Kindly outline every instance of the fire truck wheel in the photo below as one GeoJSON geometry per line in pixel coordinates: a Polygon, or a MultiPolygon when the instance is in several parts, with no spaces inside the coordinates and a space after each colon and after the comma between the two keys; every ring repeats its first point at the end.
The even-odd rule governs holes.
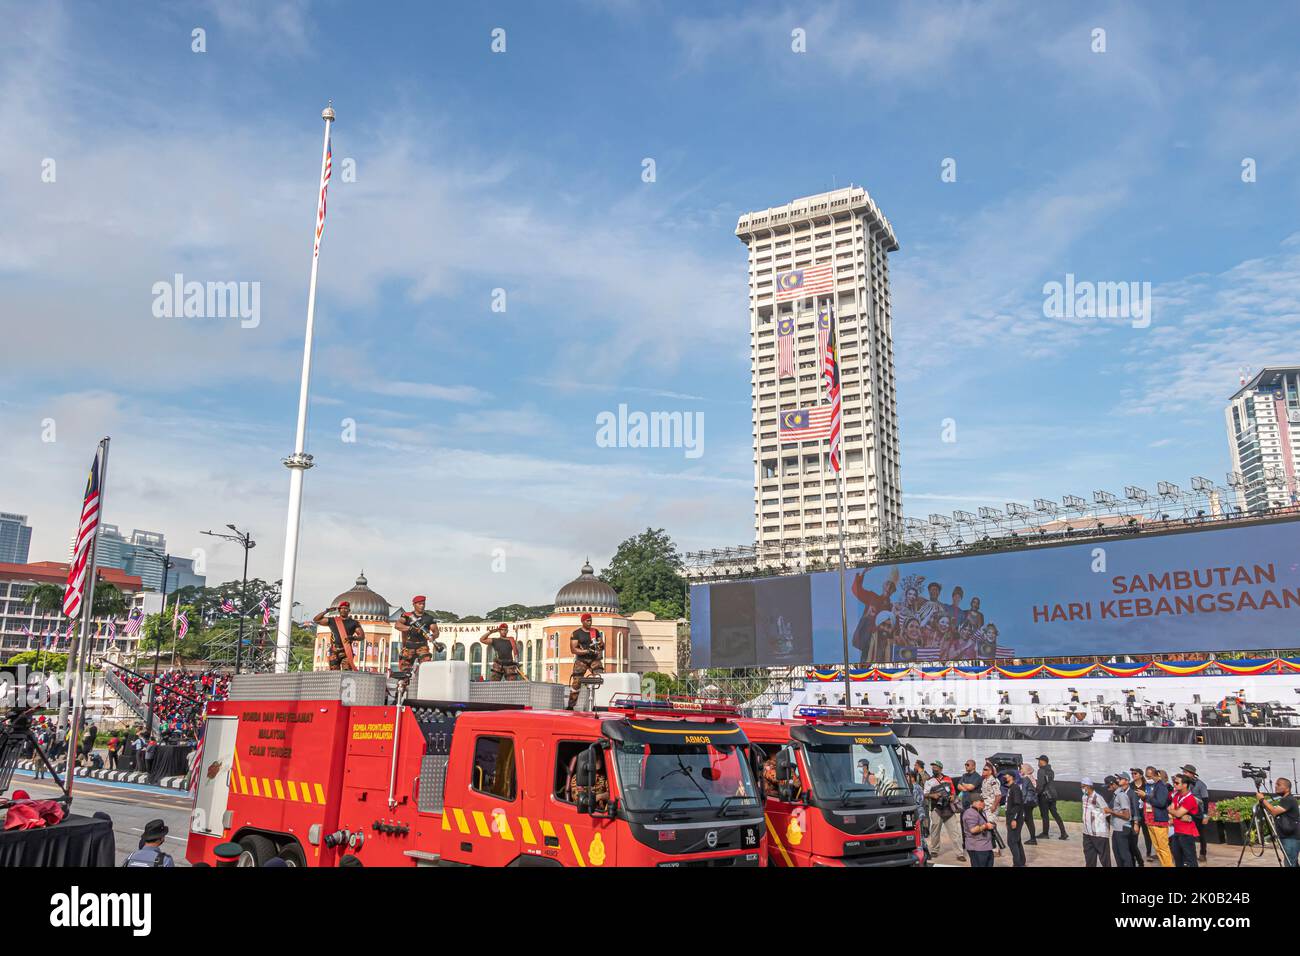
{"type": "Polygon", "coordinates": [[[280,855],[288,867],[306,868],[307,864],[304,852],[298,844],[291,843],[284,846],[280,851],[280,855]]]}
{"type": "Polygon", "coordinates": [[[242,849],[237,866],[242,867],[263,867],[268,860],[277,855],[277,848],[274,842],[267,837],[256,834],[249,834],[238,841],[242,849]]]}

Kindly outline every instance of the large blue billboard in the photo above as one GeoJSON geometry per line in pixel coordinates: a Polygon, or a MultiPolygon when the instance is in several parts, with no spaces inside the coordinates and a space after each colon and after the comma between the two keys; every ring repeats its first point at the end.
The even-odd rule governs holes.
{"type": "MultiPolygon", "coordinates": [[[[1300,647],[1300,521],[1284,521],[1096,539],[1078,543],[1034,546],[1015,550],[851,568],[845,574],[851,662],[866,663],[1074,656],[1300,647]]],[[[842,662],[839,571],[693,585],[690,587],[692,663],[695,667],[791,666],[842,662]]]]}

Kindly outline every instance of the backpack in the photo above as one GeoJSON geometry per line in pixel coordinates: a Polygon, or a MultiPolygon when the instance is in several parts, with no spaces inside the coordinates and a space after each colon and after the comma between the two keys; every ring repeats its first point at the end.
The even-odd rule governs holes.
{"type": "Polygon", "coordinates": [[[154,847],[154,857],[152,862],[147,863],[141,860],[136,860],[136,854],[141,853],[143,849],[132,854],[123,862],[122,868],[158,868],[164,866],[167,855],[160,850],[154,847]]]}
{"type": "Polygon", "coordinates": [[[1036,790],[1028,777],[1022,777],[1019,782],[1024,796],[1024,802],[1026,806],[1033,807],[1037,806],[1038,802],[1038,796],[1036,790]]]}

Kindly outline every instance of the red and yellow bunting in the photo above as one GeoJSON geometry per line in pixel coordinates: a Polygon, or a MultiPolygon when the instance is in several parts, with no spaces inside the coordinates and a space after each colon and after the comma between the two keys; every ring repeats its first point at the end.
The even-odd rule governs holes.
{"type": "MultiPolygon", "coordinates": [[[[1203,674],[1214,665],[1221,673],[1239,676],[1251,676],[1272,673],[1300,673],[1300,659],[1275,658],[1268,660],[1246,660],[1236,663],[1226,660],[1180,661],[1171,662],[1155,661],[1140,664],[1124,665],[1097,663],[1082,665],[995,665],[989,666],[907,665],[897,668],[849,668],[849,676],[852,681],[894,681],[910,677],[932,680],[959,676],[965,679],[978,679],[995,675],[1011,679],[1046,677],[1061,679],[1078,679],[1086,676],[1128,678],[1144,674],[1149,675],[1193,676],[1203,674]]],[[[843,681],[843,668],[813,668],[806,673],[806,680],[820,682],[843,681]]]]}

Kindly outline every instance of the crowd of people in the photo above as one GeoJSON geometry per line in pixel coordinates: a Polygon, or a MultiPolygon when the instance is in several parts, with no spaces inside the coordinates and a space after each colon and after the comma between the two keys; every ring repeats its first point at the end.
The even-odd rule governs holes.
{"type": "Polygon", "coordinates": [[[863,611],[852,638],[853,646],[859,651],[861,664],[907,662],[926,660],[993,660],[998,658],[998,627],[986,619],[979,596],[971,597],[966,607],[962,606],[966,594],[961,586],[952,586],[947,603],[942,598],[943,585],[935,580],[927,583],[924,575],[912,574],[899,583],[895,567],[881,585],[880,592],[871,591],[864,585],[865,571],[858,572],[852,583],[853,595],[863,604],[863,611]]]}
{"type": "MultiPolygon", "coordinates": [[[[1027,763],[1017,767],[985,762],[979,773],[975,759],[965,761],[964,772],[956,777],[945,774],[942,762],[916,762],[907,777],[921,809],[922,827],[931,860],[943,854],[945,836],[957,859],[974,867],[989,867],[1005,847],[1015,867],[1027,866],[1026,847],[1050,838],[1053,821],[1058,831],[1057,840],[1071,839],[1057,807],[1059,797],[1054,770],[1047,755],[1039,755],[1036,768],[1027,763]],[[1035,822],[1035,809],[1042,829],[1035,822]]],[[[1209,790],[1192,764],[1186,764],[1173,776],[1153,766],[1106,774],[1099,785],[1091,776],[1082,778],[1082,851],[1086,867],[1195,867],[1207,861],[1206,832],[1210,815],[1209,790]]],[[[1288,866],[1297,866],[1300,852],[1300,811],[1289,778],[1277,778],[1273,793],[1257,792],[1256,798],[1271,818],[1288,866]]]]}
{"type": "MultiPolygon", "coordinates": [[[[208,700],[225,700],[229,690],[230,678],[228,674],[212,671],[169,670],[158,673],[154,710],[158,737],[165,740],[196,741],[201,733],[203,709],[208,700]]],[[[148,678],[122,670],[118,675],[129,689],[148,707],[148,678]]]]}

